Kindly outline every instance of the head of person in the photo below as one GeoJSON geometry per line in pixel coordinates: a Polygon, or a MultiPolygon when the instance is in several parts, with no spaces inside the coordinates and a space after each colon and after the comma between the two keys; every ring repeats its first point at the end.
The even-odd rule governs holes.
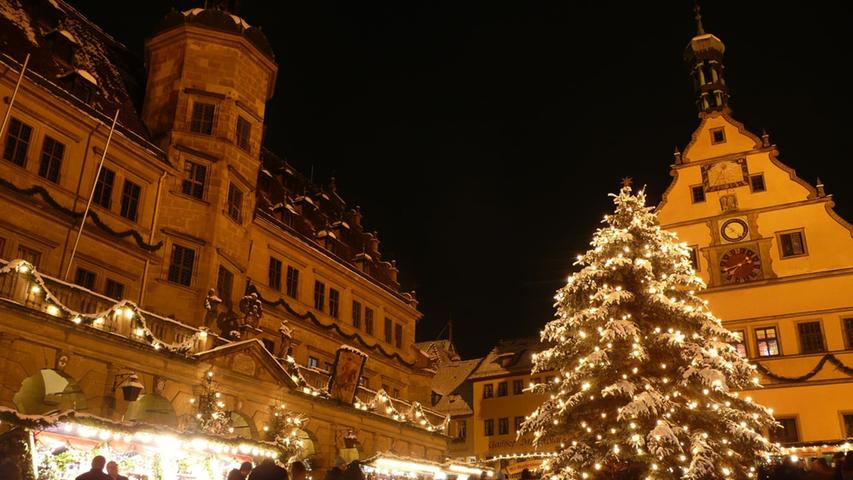
{"type": "Polygon", "coordinates": [[[334,463],[333,468],[342,471],[346,468],[346,463],[344,459],[340,457],[337,457],[334,463]]]}
{"type": "Polygon", "coordinates": [[[99,455],[92,458],[91,466],[92,470],[103,471],[106,464],[106,460],[104,456],[99,455]]]}
{"type": "Polygon", "coordinates": [[[486,479],[487,477],[487,473],[486,471],[481,471],[480,478],[481,479],[486,479]]]}
{"type": "Polygon", "coordinates": [[[242,475],[247,476],[251,471],[253,467],[252,463],[247,461],[248,462],[243,462],[240,467],[239,470],[242,475]]]}
{"type": "Polygon", "coordinates": [[[106,464],[106,466],[107,474],[114,477],[118,475],[118,466],[116,462],[115,461],[111,461],[106,464]]]}
{"type": "Polygon", "coordinates": [[[530,470],[525,468],[524,470],[523,468],[521,475],[521,479],[526,480],[531,479],[534,477],[533,476],[530,471],[530,470]]]}
{"type": "Polygon", "coordinates": [[[303,462],[299,461],[295,461],[291,466],[291,477],[295,480],[304,480],[307,476],[307,470],[303,462]]]}

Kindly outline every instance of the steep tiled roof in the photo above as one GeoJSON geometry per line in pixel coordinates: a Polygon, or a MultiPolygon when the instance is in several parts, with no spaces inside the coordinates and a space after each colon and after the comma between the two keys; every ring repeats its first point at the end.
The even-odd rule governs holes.
{"type": "Polygon", "coordinates": [[[126,47],[107,34],[68,4],[60,0],[0,0],[0,49],[17,64],[14,68],[19,68],[27,54],[31,55],[28,70],[28,78],[40,84],[47,90],[101,120],[109,121],[117,108],[121,109],[118,128],[135,140],[141,141],[148,148],[159,150],[148,143],[150,136],[139,115],[145,87],[144,72],[141,60],[130,53],[126,47]]]}
{"type": "Polygon", "coordinates": [[[531,371],[533,367],[532,355],[547,347],[537,339],[527,338],[500,342],[490,351],[475,372],[471,374],[470,379],[476,379],[504,375],[520,374],[531,371]]]}
{"type": "Polygon", "coordinates": [[[442,365],[438,368],[431,384],[432,391],[441,395],[448,395],[456,391],[457,389],[482,362],[483,358],[478,359],[449,362],[442,365]]]}

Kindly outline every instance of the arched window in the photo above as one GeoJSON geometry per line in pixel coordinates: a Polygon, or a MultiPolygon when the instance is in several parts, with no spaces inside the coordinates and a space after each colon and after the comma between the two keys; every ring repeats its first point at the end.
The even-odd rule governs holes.
{"type": "Polygon", "coordinates": [[[87,409],[87,403],[86,398],[76,381],[65,373],[51,369],[41,369],[38,373],[25,379],[22,383],[20,389],[13,398],[14,405],[23,414],[40,414],[54,410],[73,410],[82,411],[87,409]]]}
{"type": "Polygon", "coordinates": [[[231,411],[233,434],[239,437],[250,439],[255,439],[255,432],[253,426],[249,420],[238,412],[231,411]]]}
{"type": "Polygon", "coordinates": [[[125,420],[157,425],[163,425],[173,427],[177,427],[178,421],[174,408],[168,400],[160,395],[154,393],[142,395],[137,401],[128,403],[128,407],[124,417],[125,420]]]}

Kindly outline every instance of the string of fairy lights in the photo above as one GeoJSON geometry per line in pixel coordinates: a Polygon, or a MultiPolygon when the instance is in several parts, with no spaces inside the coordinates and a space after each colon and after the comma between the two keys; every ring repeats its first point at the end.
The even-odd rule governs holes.
{"type": "Polygon", "coordinates": [[[434,424],[429,421],[427,414],[420,403],[416,401],[411,402],[407,412],[402,412],[396,408],[391,396],[384,389],[380,388],[374,395],[370,402],[365,403],[357,398],[354,403],[355,408],[365,411],[376,412],[383,412],[391,418],[397,421],[405,423],[406,422],[421,426],[431,432],[446,432],[450,420],[450,416],[446,415],[440,424],[434,424]]]}

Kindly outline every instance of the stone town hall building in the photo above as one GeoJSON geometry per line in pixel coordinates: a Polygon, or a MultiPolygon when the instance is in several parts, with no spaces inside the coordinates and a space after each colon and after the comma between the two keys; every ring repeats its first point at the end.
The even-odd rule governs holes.
{"type": "Polygon", "coordinates": [[[215,372],[223,403],[239,435],[260,440],[272,418],[271,408],[280,402],[310,417],[303,436],[310,440],[319,469],[348,447],[366,455],[381,451],[436,461],[445,455],[444,417],[428,409],[430,373],[426,357],[414,345],[416,324],[421,317],[414,294],[401,291],[394,262],[382,258],[377,234],[364,228],[360,209],[347,204],[336,191],[334,179],[326,186],[313,183],[261,144],[266,102],[272,97],[278,69],[272,49],[260,30],[222,9],[200,9],[169,13],[145,42],[144,68],[126,48],[62,0],[1,0],[0,9],[0,95],[4,114],[15,97],[0,145],[0,206],[0,405],[29,415],[70,408],[108,419],[180,425],[189,414],[207,371],[215,372]],[[369,357],[358,377],[354,402],[333,401],[325,392],[338,348],[344,343],[369,357]],[[136,373],[144,387],[140,408],[115,393],[115,379],[128,370],[136,373]],[[130,300],[132,310],[114,310],[117,300],[130,300]],[[31,265],[42,277],[41,284],[24,265],[31,265]],[[119,111],[113,136],[108,139],[114,114],[119,111]]]}

